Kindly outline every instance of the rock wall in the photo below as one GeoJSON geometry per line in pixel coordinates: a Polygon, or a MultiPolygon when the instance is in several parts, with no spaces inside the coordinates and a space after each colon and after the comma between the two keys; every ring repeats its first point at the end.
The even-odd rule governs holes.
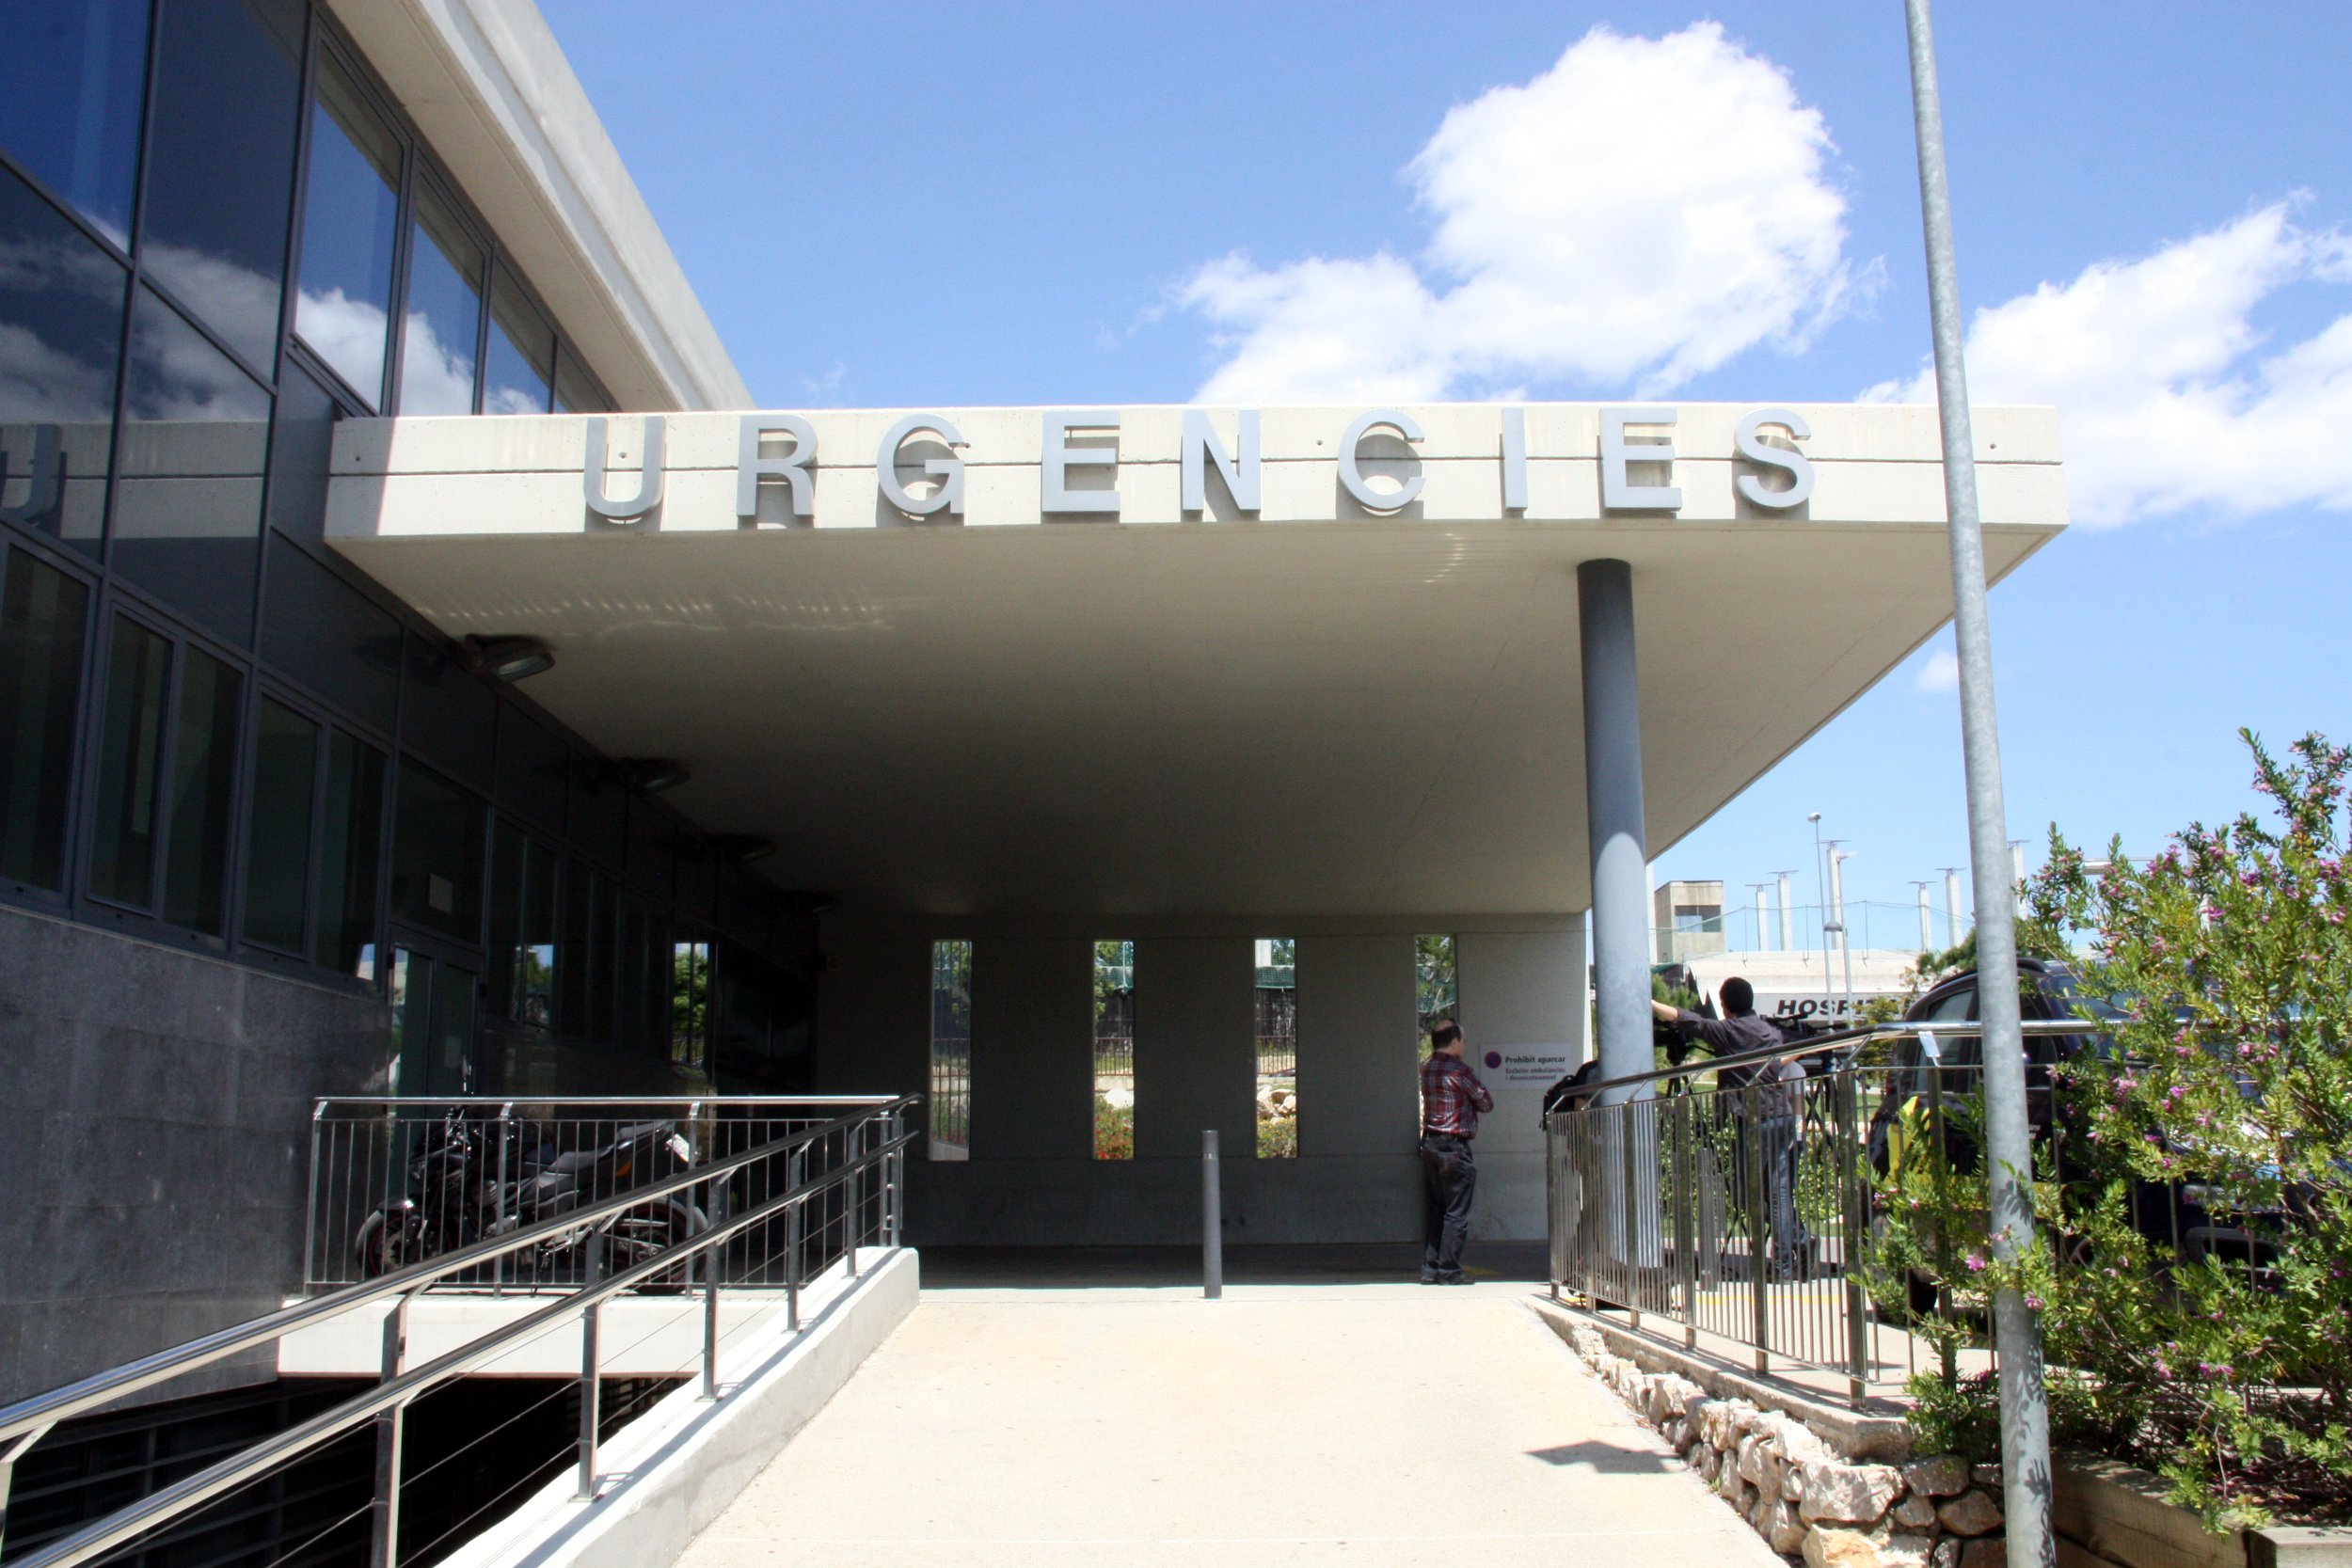
{"type": "Polygon", "coordinates": [[[1677,1450],[1694,1472],[1739,1512],[1777,1553],[1801,1559],[1811,1568],[2002,1568],[2006,1558],[1997,1466],[1973,1466],[1955,1454],[1919,1458],[1899,1465],[1851,1462],[1798,1419],[1741,1400],[1715,1399],[1695,1383],[1674,1372],[1650,1372],[1612,1353],[1597,1331],[1577,1327],[1567,1337],[1576,1354],[1677,1450]]]}

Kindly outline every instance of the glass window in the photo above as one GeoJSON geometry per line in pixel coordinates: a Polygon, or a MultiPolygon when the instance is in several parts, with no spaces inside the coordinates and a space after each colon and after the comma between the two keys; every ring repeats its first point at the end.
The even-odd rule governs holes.
{"type": "Polygon", "coordinates": [[[610,412],[612,406],[598,389],[594,379],[567,344],[559,354],[553,390],[556,412],[568,414],[610,412]]]}
{"type": "Polygon", "coordinates": [[[126,577],[240,646],[249,645],[271,401],[265,392],[157,296],[142,289],[135,309],[125,412],[114,515],[115,564],[126,577]]]}
{"type": "Polygon", "coordinates": [[[161,0],[152,132],[140,244],[141,264],[250,362],[270,373],[275,368],[298,122],[304,9],[301,0],[161,0]]]}
{"type": "Polygon", "coordinates": [[[552,1033],[555,1022],[555,990],[557,968],[557,881],[560,860],[551,848],[533,840],[528,844],[524,859],[524,894],[519,928],[515,1018],[519,1022],[552,1033]]]}
{"type": "Polygon", "coordinates": [[[65,834],[88,591],[82,583],[20,549],[8,549],[5,586],[0,588],[0,877],[55,891],[63,886],[65,834]]]}
{"type": "Polygon", "coordinates": [[[127,273],[21,181],[0,169],[0,517],[49,532],[93,555],[100,549],[106,476],[110,468],[117,371],[127,296],[127,273]]]}
{"type": "Polygon", "coordinates": [[[380,406],[387,355],[398,216],[401,145],[397,135],[365,101],[331,54],[322,53],[312,116],[303,219],[300,282],[295,308],[295,330],[371,408],[380,406]]]}
{"type": "Polygon", "coordinates": [[[375,973],[377,904],[386,762],[382,752],[341,731],[334,731],[328,739],[319,909],[318,961],[343,974],[373,981],[375,973]]]}
{"type": "Polygon", "coordinates": [[[476,354],[481,319],[481,281],[485,257],[449,204],[429,182],[419,182],[412,230],[398,412],[405,415],[461,415],[474,412],[476,354]]]}
{"type": "Polygon", "coordinates": [[[242,675],[230,667],[200,651],[187,648],[183,656],[171,766],[171,809],[162,914],[166,920],[211,935],[222,934],[230,858],[231,811],[241,705],[242,675]]]}
{"type": "Polygon", "coordinates": [[[619,864],[627,859],[627,792],[617,768],[607,760],[580,755],[572,762],[568,827],[571,840],[578,848],[608,863],[619,864]]]}
{"type": "Polygon", "coordinates": [[[115,619],[109,643],[89,887],[94,895],[136,908],[147,908],[152,900],[160,759],[170,646],[166,639],[119,615],[115,619]]]}
{"type": "Polygon", "coordinates": [[[1127,941],[1099,941],[1094,943],[1093,1042],[1095,1104],[1094,1155],[1098,1159],[1132,1159],[1135,1155],[1135,943],[1127,941]]]}
{"type": "Polygon", "coordinates": [[[1295,1157],[1298,1151],[1295,955],[1295,939],[1260,939],[1255,942],[1257,1090],[1257,1152],[1260,1158],[1295,1157]]]}
{"type": "Polygon", "coordinates": [[[403,743],[471,786],[487,791],[493,781],[499,699],[488,683],[467,673],[434,638],[413,634],[407,639],[402,714],[403,743]]]}
{"type": "Polygon", "coordinates": [[[128,251],[147,49],[148,0],[78,0],[78,4],[10,8],[7,53],[0,56],[0,145],[123,249],[128,251]]]}
{"type": "Polygon", "coordinates": [[[929,1153],[932,1160],[964,1160],[969,1158],[971,1098],[972,976],[973,944],[969,940],[950,940],[932,943],[929,1117],[929,1153]]]}
{"type": "Polygon", "coordinates": [[[498,797],[501,806],[529,818],[533,824],[557,834],[564,831],[566,784],[571,768],[570,752],[564,738],[517,706],[509,704],[501,705],[498,734],[498,797]]]}
{"type": "Polygon", "coordinates": [[[391,896],[394,912],[401,918],[469,942],[478,940],[486,808],[482,800],[414,762],[404,760],[400,766],[391,896]]]}
{"type": "Polygon", "coordinates": [[[392,729],[397,703],[401,630],[399,623],[326,566],[279,536],[273,536],[264,593],[262,655],[281,672],[381,730],[392,729]]]}
{"type": "Polygon", "coordinates": [[[579,862],[569,862],[563,893],[560,952],[557,975],[560,990],[559,1027],[566,1036],[584,1037],[588,1032],[590,979],[588,954],[594,874],[579,862]]]}
{"type": "Polygon", "coordinates": [[[548,411],[555,348],[555,333],[502,267],[495,273],[492,295],[492,312],[485,369],[485,412],[490,414],[541,414],[548,411]]]}
{"type": "MultiPolygon", "coordinates": [[[[711,991],[711,946],[707,939],[675,941],[672,945],[670,1005],[670,1058],[674,1066],[691,1071],[707,1074],[709,1070],[709,1014],[711,991]]],[[[939,1116],[936,1074],[937,1050],[934,1034],[933,1158],[938,1158],[936,1140],[939,1116]]]]}
{"type": "Polygon", "coordinates": [[[259,704],[252,791],[248,807],[243,934],[246,940],[298,954],[306,953],[307,905],[320,725],[271,698],[263,697],[259,704]]]}
{"type": "Polygon", "coordinates": [[[1415,937],[1418,1023],[1421,1044],[1426,1046],[1430,1031],[1440,1022],[1457,1021],[1454,937],[1448,935],[1425,935],[1415,937]]]}
{"type": "Polygon", "coordinates": [[[610,878],[596,873],[590,877],[589,926],[587,935],[586,1037],[600,1045],[613,1044],[613,1011],[617,968],[615,950],[615,887],[610,878]]]}

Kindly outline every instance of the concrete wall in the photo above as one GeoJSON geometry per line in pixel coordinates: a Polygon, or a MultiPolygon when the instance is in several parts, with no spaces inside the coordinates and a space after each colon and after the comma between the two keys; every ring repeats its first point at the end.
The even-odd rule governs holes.
{"type": "Polygon", "coordinates": [[[1482,1180],[1476,1236],[1533,1240],[1544,1230],[1543,1180],[1535,1106],[1541,1090],[1583,1053],[1585,958],[1582,917],[1450,917],[1350,923],[1248,918],[828,923],[817,1028],[819,1085],[834,1091],[921,1092],[928,1090],[930,941],[966,936],[975,942],[972,1159],[910,1164],[909,1240],[918,1245],[1189,1244],[1199,1238],[1200,1131],[1219,1130],[1228,1239],[1233,1242],[1359,1242],[1416,1240],[1421,1225],[1413,934],[1455,931],[1460,1010],[1478,1069],[1499,1098],[1479,1143],[1482,1180]],[[1133,938],[1136,968],[1136,1160],[1091,1158],[1091,940],[1107,933],[1133,938]],[[1255,1158],[1254,939],[1297,935],[1299,1157],[1255,1158]]]}
{"type": "MultiPolygon", "coordinates": [[[[16,1399],[275,1308],[298,1284],[310,1102],[315,1094],[381,1089],[389,1053],[389,1011],[381,1002],[0,907],[0,1402],[16,1399]]],[[[272,1376],[266,1359],[158,1390],[172,1395],[272,1376]]]]}

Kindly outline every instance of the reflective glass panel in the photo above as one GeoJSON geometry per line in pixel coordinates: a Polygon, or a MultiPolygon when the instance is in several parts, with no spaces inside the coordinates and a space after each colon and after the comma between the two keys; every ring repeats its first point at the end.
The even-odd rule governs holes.
{"type": "Polygon", "coordinates": [[[261,637],[263,657],[311,689],[342,705],[357,717],[388,732],[392,727],[397,701],[401,634],[398,622],[324,564],[278,536],[273,536],[261,637]]]}
{"type": "Polygon", "coordinates": [[[966,1160],[970,1149],[972,1004],[971,997],[973,945],[967,939],[933,942],[932,947],[930,1056],[930,1095],[929,1106],[929,1153],[932,1160],[966,1160]]]}
{"type": "Polygon", "coordinates": [[[484,412],[490,414],[539,414],[548,412],[555,341],[553,329],[523,295],[513,278],[501,267],[495,276],[485,375],[484,412]]]}
{"type": "Polygon", "coordinates": [[[554,1026],[557,940],[557,880],[559,862],[554,850],[533,840],[528,844],[524,859],[524,892],[517,954],[515,1016],[517,1022],[551,1032],[554,1026]]]}
{"type": "Polygon", "coordinates": [[[171,766],[171,812],[162,912],[165,920],[211,935],[220,935],[224,926],[242,676],[229,666],[200,651],[189,648],[184,655],[171,766]]]}
{"type": "Polygon", "coordinates": [[[304,16],[302,0],[160,0],[158,58],[140,254],[144,267],[265,373],[274,371],[293,188],[304,16]]]}
{"type": "Polygon", "coordinates": [[[127,619],[116,617],[109,644],[89,885],[92,895],[141,909],[151,903],[160,781],[158,777],[170,648],[167,640],[127,619]]]}
{"type": "Polygon", "coordinates": [[[101,546],[106,476],[111,459],[116,379],[127,291],[127,273],[20,180],[0,170],[0,515],[24,526],[40,528],[93,555],[101,546]]]}
{"type": "Polygon", "coordinates": [[[1298,1153],[1295,939],[1259,939],[1254,942],[1257,1079],[1257,1152],[1260,1158],[1294,1158],[1298,1153]]]}
{"type": "Polygon", "coordinates": [[[374,968],[376,908],[383,811],[385,759],[379,751],[338,730],[329,736],[319,903],[318,961],[341,972],[372,980],[374,968]]]}
{"type": "Polygon", "coordinates": [[[295,307],[295,330],[372,408],[380,405],[388,346],[397,224],[401,144],[389,126],[366,103],[331,55],[322,52],[311,125],[303,220],[300,283],[295,307]]]}
{"type": "Polygon", "coordinates": [[[7,551],[7,578],[0,590],[0,877],[51,890],[62,888],[65,835],[87,594],[85,585],[19,548],[7,551]]]}
{"type": "Polygon", "coordinates": [[[485,255],[431,183],[419,181],[412,235],[398,412],[406,415],[461,415],[474,412],[475,365],[481,313],[480,285],[485,255]]]}
{"type": "Polygon", "coordinates": [[[0,52],[0,145],[127,252],[138,147],[139,116],[147,53],[148,0],[81,0],[77,3],[9,7],[6,52],[0,52]]]}
{"type": "Polygon", "coordinates": [[[611,412],[611,403],[598,391],[593,379],[572,351],[567,347],[559,354],[554,385],[555,412],[567,414],[611,412]]]}
{"type": "Polygon", "coordinates": [[[470,942],[478,939],[483,880],[486,807],[482,800],[413,762],[405,761],[400,767],[391,895],[395,914],[423,927],[470,942]]]}
{"type": "Polygon", "coordinates": [[[297,954],[304,952],[319,731],[318,724],[266,696],[259,704],[253,784],[248,809],[243,933],[246,940],[297,954]]]}
{"type": "Polygon", "coordinates": [[[271,405],[265,392],[157,296],[141,289],[135,310],[114,522],[114,564],[122,574],[238,645],[249,645],[271,405]]]}
{"type": "MultiPolygon", "coordinates": [[[[678,940],[672,944],[671,957],[670,1022],[671,1026],[670,1058],[674,1066],[692,1071],[707,1072],[711,972],[709,942],[700,940],[678,940]]],[[[934,1098],[932,1115],[935,1125],[939,1115],[934,1098]]]]}
{"type": "Polygon", "coordinates": [[[1135,1074],[1135,946],[1132,941],[1099,941],[1094,943],[1094,989],[1093,1029],[1095,1106],[1094,1155],[1099,1159],[1134,1159],[1135,1151],[1136,1079],[1135,1074]]]}

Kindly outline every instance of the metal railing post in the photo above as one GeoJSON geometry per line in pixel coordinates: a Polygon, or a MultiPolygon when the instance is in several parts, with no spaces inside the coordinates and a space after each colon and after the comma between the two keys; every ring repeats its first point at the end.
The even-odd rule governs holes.
{"type": "MultiPolygon", "coordinates": [[[[787,1298],[787,1327],[796,1332],[801,1328],[800,1295],[803,1269],[803,1242],[804,1200],[795,1200],[787,1205],[787,1242],[786,1273],[787,1298]]],[[[803,1150],[796,1149],[787,1157],[787,1192],[794,1192],[801,1186],[803,1150]]]]}
{"type": "Polygon", "coordinates": [[[1223,1283],[1221,1205],[1218,1134],[1214,1128],[1202,1132],[1202,1215],[1203,1289],[1205,1299],[1221,1299],[1223,1283]]]}
{"type": "MultiPolygon", "coordinates": [[[[496,1180],[492,1196],[493,1219],[500,1233],[503,1234],[506,1211],[509,1146],[513,1133],[513,1102],[503,1102],[497,1119],[498,1157],[496,1180]]],[[[510,1258],[501,1253],[494,1262],[493,1276],[493,1294],[502,1294],[510,1258]]]]}
{"type": "Polygon", "coordinates": [[[1862,1175],[1867,1160],[1861,1118],[1858,1075],[1853,1069],[1836,1074],[1836,1129],[1837,1182],[1845,1197],[1839,1243],[1839,1269],[1844,1280],[1847,1316],[1850,1402],[1859,1409],[1865,1400],[1868,1371],[1867,1307],[1858,1262],[1857,1243],[1867,1227],[1866,1190],[1862,1175]]]}
{"type": "MultiPolygon", "coordinates": [[[[308,1198],[306,1206],[302,1280],[306,1292],[316,1285],[316,1243],[320,1207],[323,1201],[321,1153],[321,1125],[328,1101],[322,1098],[315,1102],[310,1121],[310,1152],[308,1198]]],[[[4,1508],[6,1498],[0,1496],[0,1508],[4,1508]]]]}
{"type": "Polygon", "coordinates": [[[590,1303],[582,1312],[582,1358],[580,1393],[580,1417],[576,1497],[593,1501],[596,1496],[598,1430],[600,1424],[599,1340],[601,1303],[590,1303]]]}
{"type": "Polygon", "coordinates": [[[1695,1196],[1696,1176],[1691,1124],[1694,1097],[1687,1094],[1673,1097],[1672,1105],[1676,1197],[1675,1208],[1676,1244],[1682,1291],[1682,1309],[1685,1349],[1695,1349],[1697,1331],[1697,1288],[1698,1218],[1695,1196]]]}
{"type": "MultiPolygon", "coordinates": [[[[885,1180],[883,1213],[882,1217],[884,1244],[894,1249],[900,1245],[902,1230],[903,1187],[906,1167],[904,1148],[900,1147],[884,1158],[885,1180]]],[[[895,1108],[889,1114],[887,1131],[890,1141],[895,1143],[903,1134],[904,1112],[895,1108]]]]}
{"type": "MultiPolygon", "coordinates": [[[[401,1402],[376,1417],[376,1449],[370,1553],[371,1568],[397,1568],[401,1483],[405,1405],[401,1402]]],[[[394,1299],[383,1323],[380,1381],[389,1383],[401,1375],[405,1349],[405,1316],[411,1297],[405,1293],[394,1299]]]]}
{"type": "Polygon", "coordinates": [[[1768,1292],[1765,1258],[1769,1197],[1765,1190],[1764,1138],[1759,1115],[1765,1104],[1755,1084],[1740,1088],[1740,1131],[1744,1151],[1741,1164],[1745,1175],[1749,1273],[1753,1304],[1754,1369],[1759,1374],[1769,1371],[1768,1331],[1768,1292]]]}
{"type": "MultiPolygon", "coordinates": [[[[703,1388],[702,1399],[714,1402],[719,1396],[716,1369],[719,1334],[720,1247],[715,1242],[706,1245],[700,1254],[704,1279],[703,1323],[704,1338],[702,1359],[703,1388]]],[[[705,1229],[712,1228],[719,1185],[715,1178],[706,1188],[705,1229]]]]}
{"type": "MultiPolygon", "coordinates": [[[[864,1176],[862,1171],[851,1171],[847,1178],[847,1191],[842,1199],[842,1209],[846,1270],[849,1279],[855,1280],[858,1276],[857,1251],[862,1221],[864,1176]]],[[[845,1133],[845,1164],[854,1162],[863,1151],[866,1123],[861,1119],[845,1133]]]]}

